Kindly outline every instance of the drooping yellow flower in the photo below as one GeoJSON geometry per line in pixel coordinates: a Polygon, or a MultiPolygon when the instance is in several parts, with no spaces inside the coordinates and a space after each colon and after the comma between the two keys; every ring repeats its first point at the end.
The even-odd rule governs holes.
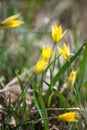
{"type": "Polygon", "coordinates": [[[42,52],[42,59],[47,60],[49,60],[52,54],[52,51],[50,47],[45,48],[47,47],[43,47],[42,52]]]}
{"type": "Polygon", "coordinates": [[[72,70],[69,77],[69,88],[72,88],[75,82],[76,78],[77,71],[72,70]]]}
{"type": "Polygon", "coordinates": [[[59,119],[67,122],[77,122],[79,121],[75,118],[78,117],[76,112],[67,112],[69,113],[65,113],[58,116],[59,119]]]}
{"type": "Polygon", "coordinates": [[[70,61],[70,50],[68,46],[64,43],[63,45],[63,49],[58,47],[58,50],[59,52],[63,57],[65,59],[68,61],[70,61]]]}
{"type": "Polygon", "coordinates": [[[53,25],[52,28],[52,37],[55,42],[55,43],[59,42],[64,35],[65,35],[66,31],[64,33],[62,32],[62,28],[60,24],[60,26],[56,25],[53,25]]]}
{"type": "Polygon", "coordinates": [[[14,27],[22,25],[24,22],[21,20],[17,20],[18,17],[19,19],[20,13],[17,14],[12,16],[11,16],[5,19],[5,20],[1,22],[1,26],[3,26],[9,28],[14,28],[14,27]]]}
{"type": "Polygon", "coordinates": [[[47,63],[45,60],[42,59],[38,61],[34,70],[34,73],[39,73],[40,72],[46,67],[47,63]]]}

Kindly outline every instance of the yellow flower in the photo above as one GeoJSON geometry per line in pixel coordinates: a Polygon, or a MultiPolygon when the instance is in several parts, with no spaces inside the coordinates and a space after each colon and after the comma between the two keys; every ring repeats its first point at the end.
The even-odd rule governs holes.
{"type": "Polygon", "coordinates": [[[55,43],[59,42],[64,35],[65,35],[66,31],[63,33],[62,32],[62,28],[60,24],[60,26],[56,25],[53,25],[52,28],[52,37],[55,42],[55,43]]]}
{"type": "Polygon", "coordinates": [[[58,116],[59,119],[67,122],[78,122],[77,118],[76,120],[77,114],[76,112],[67,112],[69,113],[65,113],[58,116]]]}
{"type": "Polygon", "coordinates": [[[66,59],[68,61],[70,61],[70,50],[68,46],[64,43],[63,45],[63,49],[62,49],[58,47],[58,50],[65,60],[66,59]]]}
{"type": "Polygon", "coordinates": [[[34,68],[34,73],[39,73],[40,72],[46,67],[47,63],[45,60],[41,59],[41,61],[40,59],[36,65],[35,70],[34,68]]]}
{"type": "Polygon", "coordinates": [[[72,70],[69,77],[69,88],[72,88],[75,82],[76,78],[77,71],[72,70]]]}
{"type": "Polygon", "coordinates": [[[17,26],[19,26],[24,23],[22,20],[17,20],[17,19],[20,15],[20,13],[17,14],[12,16],[11,16],[7,18],[3,21],[2,20],[1,25],[6,27],[9,28],[13,28],[17,26]]]}
{"type": "Polygon", "coordinates": [[[47,47],[43,47],[42,52],[42,59],[47,60],[49,60],[52,54],[52,51],[50,47],[46,48],[47,47]]]}

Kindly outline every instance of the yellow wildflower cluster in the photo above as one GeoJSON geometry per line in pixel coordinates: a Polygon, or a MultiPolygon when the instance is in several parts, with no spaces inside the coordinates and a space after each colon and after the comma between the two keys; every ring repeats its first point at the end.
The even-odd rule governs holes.
{"type": "MultiPolygon", "coordinates": [[[[51,57],[52,53],[52,49],[49,47],[43,47],[42,50],[42,54],[41,58],[37,63],[34,69],[34,72],[35,74],[40,72],[44,70],[44,69],[47,65],[49,60],[51,57]]],[[[9,17],[3,21],[2,21],[0,25],[8,28],[12,28],[22,25],[24,22],[21,20],[17,20],[18,17],[19,19],[20,13],[17,14],[9,17]]],[[[52,37],[54,41],[54,43],[58,43],[62,38],[65,35],[66,31],[66,29],[63,33],[62,31],[62,27],[61,26],[53,25],[52,28],[52,37]]],[[[78,122],[77,118],[76,120],[77,116],[77,113],[75,112],[67,112],[69,113],[65,113],[58,116],[58,119],[68,122],[78,122]]],[[[63,57],[63,58],[69,62],[70,62],[70,48],[64,43],[62,48],[58,47],[59,54],[60,53],[63,57]]],[[[68,82],[69,82],[69,86],[70,88],[73,87],[74,84],[76,79],[76,74],[77,72],[73,70],[72,70],[69,77],[68,82]]]]}
{"type": "MultiPolygon", "coordinates": [[[[62,29],[62,27],[57,25],[53,25],[52,28],[52,37],[55,43],[58,43],[60,41],[67,31],[66,29],[63,34],[62,29]]],[[[62,55],[65,60],[70,61],[70,50],[68,46],[64,43],[63,46],[63,48],[59,48],[58,46],[58,50],[61,55],[62,55]]]]}
{"type": "MultiPolygon", "coordinates": [[[[61,26],[53,25],[52,28],[52,37],[54,41],[54,43],[58,43],[64,35],[65,34],[67,30],[66,29],[64,33],[62,33],[62,27],[61,26]]],[[[69,46],[68,46],[64,43],[62,48],[58,47],[58,50],[60,54],[61,54],[63,58],[69,62],[70,62],[70,57],[72,54],[71,55],[70,50],[69,46]]],[[[72,88],[75,82],[76,78],[76,74],[77,72],[72,70],[72,72],[70,74],[68,81],[68,85],[70,89],[72,88]]]]}
{"type": "Polygon", "coordinates": [[[1,22],[1,26],[7,27],[8,28],[12,28],[22,25],[24,22],[21,20],[17,20],[18,17],[19,19],[20,13],[17,14],[12,16],[11,16],[7,18],[3,21],[1,22]]]}
{"type": "Polygon", "coordinates": [[[78,120],[76,118],[78,117],[76,112],[67,112],[69,113],[65,113],[58,116],[58,119],[68,122],[78,122],[78,120]]]}
{"type": "MultiPolygon", "coordinates": [[[[61,26],[53,25],[52,28],[52,37],[55,43],[58,43],[65,34],[67,30],[65,30],[63,34],[62,29],[62,27],[61,26]]],[[[63,47],[63,48],[58,47],[59,54],[60,53],[63,57],[63,58],[69,62],[70,62],[70,49],[64,42],[63,47]]],[[[42,61],[45,60],[43,61],[46,62],[47,65],[47,62],[50,58],[52,54],[52,51],[50,47],[46,48],[47,47],[43,47],[42,52],[42,61]]],[[[35,70],[34,72],[37,73],[35,72],[40,72],[46,67],[45,66],[45,64],[44,64],[44,67],[42,67],[43,68],[42,70],[41,68],[41,67],[42,66],[43,66],[43,62],[37,61],[40,63],[38,64],[38,62],[35,68],[35,70]],[[39,68],[39,65],[40,65],[40,69],[40,71],[36,71],[37,70],[39,70],[37,68],[39,68]],[[42,65],[41,65],[40,64],[41,64],[42,64],[42,65]]]]}

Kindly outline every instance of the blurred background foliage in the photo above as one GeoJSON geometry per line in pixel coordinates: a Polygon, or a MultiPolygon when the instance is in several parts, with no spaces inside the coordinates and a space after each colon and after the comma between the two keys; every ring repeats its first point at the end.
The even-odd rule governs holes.
{"type": "Polygon", "coordinates": [[[0,79],[5,79],[5,83],[6,83],[11,80],[15,76],[15,72],[16,68],[18,68],[20,72],[20,73],[24,71],[24,67],[28,69],[32,67],[40,56],[39,55],[41,52],[41,47],[48,44],[48,45],[52,43],[51,34],[51,25],[56,23],[58,24],[62,24],[65,31],[65,28],[69,29],[69,31],[67,37],[65,36],[66,43],[70,44],[70,45],[73,51],[76,51],[79,47],[81,43],[87,39],[87,21],[87,13],[86,15],[87,7],[86,9],[87,1],[85,0],[43,0],[45,1],[39,0],[0,0],[0,21],[1,21],[10,16],[18,13],[21,12],[21,18],[24,22],[24,25],[21,26],[13,29],[8,29],[0,27],[0,79]]]}

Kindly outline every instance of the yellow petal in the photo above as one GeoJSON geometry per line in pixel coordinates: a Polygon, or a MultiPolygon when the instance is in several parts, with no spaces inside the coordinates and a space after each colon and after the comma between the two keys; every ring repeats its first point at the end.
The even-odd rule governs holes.
{"type": "Polygon", "coordinates": [[[63,49],[58,47],[58,50],[59,52],[63,57],[65,59],[68,61],[70,61],[70,50],[68,46],[64,43],[63,45],[63,49]]]}
{"type": "Polygon", "coordinates": [[[52,51],[50,47],[45,48],[47,47],[43,47],[42,52],[42,59],[47,60],[49,60],[52,54],[52,51]]]}
{"type": "Polygon", "coordinates": [[[34,73],[39,73],[40,72],[46,67],[47,63],[45,60],[42,59],[38,61],[34,70],[34,73]]]}
{"type": "Polygon", "coordinates": [[[64,35],[65,35],[66,32],[66,30],[63,34],[62,29],[61,24],[60,26],[54,25],[52,27],[52,37],[55,42],[55,43],[59,42],[64,35]]]}
{"type": "Polygon", "coordinates": [[[69,82],[68,80],[69,84],[69,85],[70,90],[73,86],[75,82],[76,78],[77,71],[72,70],[69,77],[69,82]]]}
{"type": "Polygon", "coordinates": [[[18,18],[21,14],[22,13],[18,13],[18,14],[11,16],[7,18],[3,21],[2,22],[1,24],[4,24],[12,20],[14,20],[18,18]]]}
{"type": "Polygon", "coordinates": [[[13,20],[11,21],[6,23],[5,22],[3,26],[7,27],[8,28],[12,28],[23,24],[24,22],[21,20],[13,20]]]}
{"type": "Polygon", "coordinates": [[[59,46],[58,49],[58,50],[61,55],[63,52],[63,48],[62,50],[59,46]]]}
{"type": "Polygon", "coordinates": [[[68,46],[64,43],[63,47],[63,51],[64,49],[68,56],[69,54],[70,56],[70,50],[68,46]]]}
{"type": "Polygon", "coordinates": [[[67,112],[69,113],[65,113],[58,116],[59,119],[64,121],[71,122],[78,122],[77,118],[76,120],[77,114],[76,112],[67,112]]]}

